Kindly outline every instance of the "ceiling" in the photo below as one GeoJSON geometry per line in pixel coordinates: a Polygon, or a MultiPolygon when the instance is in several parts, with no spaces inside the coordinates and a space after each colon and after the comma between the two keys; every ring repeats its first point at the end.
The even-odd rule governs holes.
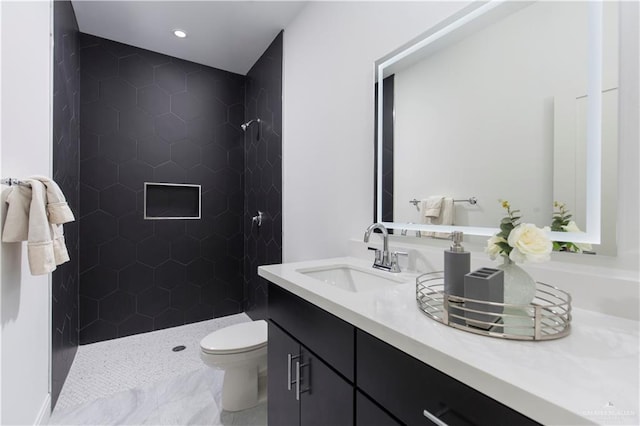
{"type": "Polygon", "coordinates": [[[80,31],[97,36],[232,72],[245,75],[259,58],[276,36],[300,11],[308,3],[304,1],[245,1],[241,0],[223,1],[104,1],[72,0],[80,31]],[[172,34],[174,29],[187,31],[187,37],[181,40],[172,34]]]}

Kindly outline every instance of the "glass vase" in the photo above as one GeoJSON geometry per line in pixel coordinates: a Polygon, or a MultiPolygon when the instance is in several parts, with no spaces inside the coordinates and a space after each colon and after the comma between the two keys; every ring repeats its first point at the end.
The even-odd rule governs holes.
{"type": "Polygon", "coordinates": [[[504,272],[504,303],[518,305],[522,305],[522,307],[505,307],[503,313],[503,333],[507,334],[533,336],[533,320],[530,316],[530,309],[524,306],[529,305],[534,299],[536,291],[536,284],[534,279],[523,269],[510,259],[505,257],[503,264],[497,267],[504,272]]]}
{"type": "Polygon", "coordinates": [[[531,303],[535,296],[536,288],[536,284],[534,280],[528,273],[509,258],[505,257],[503,264],[497,268],[503,270],[504,276],[504,303],[510,304],[527,305],[531,303]]]}

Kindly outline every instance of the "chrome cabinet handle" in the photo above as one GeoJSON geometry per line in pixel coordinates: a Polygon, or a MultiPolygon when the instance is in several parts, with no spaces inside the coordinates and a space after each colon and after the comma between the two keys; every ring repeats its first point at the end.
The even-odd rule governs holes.
{"type": "Polygon", "coordinates": [[[436,424],[438,426],[449,426],[444,422],[437,417],[436,416],[425,409],[423,412],[423,415],[432,422],[436,424]]]}
{"type": "Polygon", "coordinates": [[[303,367],[311,365],[309,364],[311,363],[306,363],[302,364],[298,361],[296,361],[296,382],[295,380],[296,386],[296,400],[299,401],[300,399],[300,395],[301,393],[309,391],[309,389],[300,390],[300,368],[303,367]]]}
{"type": "Polygon", "coordinates": [[[300,362],[298,361],[296,361],[296,400],[299,401],[300,399],[300,362]]]}
{"type": "Polygon", "coordinates": [[[296,355],[294,356],[288,352],[287,357],[287,388],[290,392],[291,388],[292,390],[291,386],[293,383],[291,380],[291,376],[292,360],[296,359],[300,357],[300,355],[296,355]]]}

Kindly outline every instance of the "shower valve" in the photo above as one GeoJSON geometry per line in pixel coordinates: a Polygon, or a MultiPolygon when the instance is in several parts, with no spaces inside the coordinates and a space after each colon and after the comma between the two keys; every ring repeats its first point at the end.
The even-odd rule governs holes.
{"type": "Polygon", "coordinates": [[[252,219],[252,225],[255,224],[259,227],[263,224],[262,223],[264,216],[264,212],[261,211],[257,211],[257,215],[253,216],[252,219]]]}

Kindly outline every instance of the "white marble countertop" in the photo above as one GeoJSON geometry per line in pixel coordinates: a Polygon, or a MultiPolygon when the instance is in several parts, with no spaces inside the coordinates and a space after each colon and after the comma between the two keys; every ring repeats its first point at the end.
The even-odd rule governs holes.
{"type": "Polygon", "coordinates": [[[571,335],[560,339],[540,342],[503,340],[474,334],[452,328],[429,319],[417,308],[415,298],[415,274],[404,273],[393,276],[405,278],[407,283],[380,290],[355,293],[329,285],[297,272],[296,270],[334,264],[350,264],[370,269],[371,262],[356,258],[336,258],[258,267],[259,275],[458,380],[543,424],[609,424],[640,425],[639,400],[639,322],[574,308],[571,335]]]}

